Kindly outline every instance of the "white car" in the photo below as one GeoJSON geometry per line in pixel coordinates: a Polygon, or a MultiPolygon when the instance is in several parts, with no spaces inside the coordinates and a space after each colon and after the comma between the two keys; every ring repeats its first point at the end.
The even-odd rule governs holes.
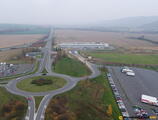
{"type": "Polygon", "coordinates": [[[135,73],[133,72],[126,72],[126,75],[131,76],[135,76],[135,73]]]}
{"type": "Polygon", "coordinates": [[[125,117],[129,117],[129,114],[126,112],[122,112],[122,115],[125,117]]]}
{"type": "Polygon", "coordinates": [[[121,71],[123,73],[132,72],[134,71],[126,68],[123,68],[121,71]]]}

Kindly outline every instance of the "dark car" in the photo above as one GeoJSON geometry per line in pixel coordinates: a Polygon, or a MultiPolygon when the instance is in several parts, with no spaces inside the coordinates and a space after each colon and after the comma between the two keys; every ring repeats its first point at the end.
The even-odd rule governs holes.
{"type": "Polygon", "coordinates": [[[122,100],[121,97],[116,97],[116,100],[122,100]]]}
{"type": "Polygon", "coordinates": [[[44,75],[48,75],[45,73],[41,74],[44,75]]]}
{"type": "Polygon", "coordinates": [[[121,109],[120,108],[121,112],[126,112],[126,109],[122,108],[121,109]]]}
{"type": "Polygon", "coordinates": [[[154,109],[151,110],[158,116],[158,110],[154,109]]]}

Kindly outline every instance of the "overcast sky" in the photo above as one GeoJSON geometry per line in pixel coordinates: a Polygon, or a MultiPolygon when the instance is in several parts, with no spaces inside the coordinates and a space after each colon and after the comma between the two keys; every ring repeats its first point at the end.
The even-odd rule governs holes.
{"type": "Polygon", "coordinates": [[[17,23],[22,24],[20,23],[29,24],[69,24],[88,23],[100,21],[125,17],[138,16],[158,16],[158,0],[0,0],[0,23],[17,23]]]}

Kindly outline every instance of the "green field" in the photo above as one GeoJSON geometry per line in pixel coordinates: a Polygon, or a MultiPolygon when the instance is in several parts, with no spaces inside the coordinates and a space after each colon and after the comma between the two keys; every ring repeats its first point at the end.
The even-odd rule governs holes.
{"type": "Polygon", "coordinates": [[[66,83],[66,81],[64,79],[55,77],[47,76],[36,76],[38,77],[34,77],[27,79],[23,80],[18,83],[17,82],[17,87],[22,90],[32,92],[44,92],[53,90],[63,87],[66,83]],[[53,84],[40,86],[33,84],[31,84],[32,80],[37,80],[39,79],[42,78],[46,80],[52,80],[53,84]]]}
{"type": "Polygon", "coordinates": [[[12,120],[10,119],[9,119],[2,117],[1,112],[3,105],[9,104],[11,101],[20,101],[25,104],[25,108],[23,109],[21,109],[21,115],[16,114],[15,116],[12,116],[12,118],[20,117],[21,119],[24,118],[25,114],[26,114],[27,106],[27,102],[25,98],[20,96],[14,95],[6,91],[5,88],[0,87],[0,120],[12,120]]]}
{"type": "Polygon", "coordinates": [[[55,65],[54,70],[55,72],[68,75],[78,77],[85,76],[90,74],[90,70],[82,63],[79,61],[78,60],[66,57],[61,58],[58,62],[57,60],[57,63],[55,65]]]}
{"type": "Polygon", "coordinates": [[[153,54],[154,55],[144,54],[134,54],[128,53],[130,54],[126,53],[118,53],[102,52],[88,52],[85,54],[87,54],[93,57],[97,58],[101,58],[101,59],[105,60],[105,62],[123,63],[128,64],[155,64],[153,65],[157,64],[158,66],[158,53],[157,55],[153,54]]]}
{"type": "Polygon", "coordinates": [[[35,103],[36,111],[37,111],[40,104],[43,98],[43,96],[37,96],[33,97],[35,98],[35,103]]]}
{"type": "Polygon", "coordinates": [[[47,74],[48,73],[46,69],[44,68],[42,72],[43,74],[47,74]]]}
{"type": "Polygon", "coordinates": [[[48,120],[58,118],[57,120],[60,120],[60,118],[67,118],[65,119],[72,120],[118,120],[118,116],[120,115],[120,112],[116,103],[112,92],[107,79],[103,73],[102,75],[97,77],[97,78],[89,80],[79,82],[77,86],[70,91],[54,97],[49,104],[45,115],[45,120],[48,120]],[[112,107],[112,115],[107,115],[107,109],[110,104],[112,107]],[[53,116],[52,115],[51,117],[52,113],[58,113],[53,116]],[[58,112],[58,111],[63,111],[59,113],[58,112]]]}

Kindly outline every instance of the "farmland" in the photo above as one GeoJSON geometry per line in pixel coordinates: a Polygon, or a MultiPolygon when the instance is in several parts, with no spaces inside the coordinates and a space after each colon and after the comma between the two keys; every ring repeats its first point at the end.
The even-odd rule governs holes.
{"type": "Polygon", "coordinates": [[[11,50],[3,51],[0,52],[0,62],[4,62],[18,64],[23,63],[21,64],[28,63],[32,63],[36,60],[30,59],[32,58],[25,57],[25,53],[26,53],[32,50],[31,48],[26,48],[28,49],[15,49],[11,50]]]}
{"type": "Polygon", "coordinates": [[[0,52],[0,61],[2,62],[10,60],[11,58],[20,54],[21,53],[21,49],[14,49],[16,50],[3,51],[0,52]]]}
{"type": "Polygon", "coordinates": [[[146,50],[144,49],[153,50],[158,50],[158,48],[157,44],[153,44],[149,42],[141,40],[135,39],[129,39],[132,37],[139,37],[143,35],[144,35],[146,39],[149,39],[154,41],[158,41],[158,35],[156,34],[142,34],[134,33],[116,32],[106,32],[90,31],[72,30],[56,30],[55,33],[55,39],[56,43],[71,42],[79,42],[77,41],[84,42],[104,42],[109,43],[109,44],[119,48],[137,49],[139,49],[146,50]]]}
{"type": "Polygon", "coordinates": [[[33,34],[29,35],[19,35],[15,34],[17,35],[0,35],[0,41],[1,45],[0,43],[0,48],[10,47],[20,45],[26,44],[30,43],[35,42],[43,38],[45,35],[40,34],[36,34],[32,35],[33,34]]]}

